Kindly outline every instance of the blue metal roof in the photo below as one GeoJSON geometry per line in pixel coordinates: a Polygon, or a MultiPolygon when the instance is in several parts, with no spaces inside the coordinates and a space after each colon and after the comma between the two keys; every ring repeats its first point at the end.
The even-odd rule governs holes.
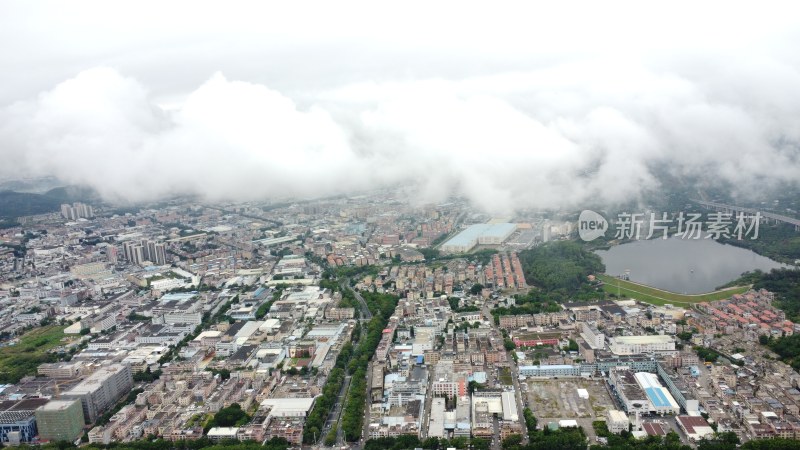
{"type": "Polygon", "coordinates": [[[671,407],[672,405],[664,394],[661,389],[652,387],[647,387],[645,391],[648,397],[655,407],[659,408],[664,407],[671,407]]]}

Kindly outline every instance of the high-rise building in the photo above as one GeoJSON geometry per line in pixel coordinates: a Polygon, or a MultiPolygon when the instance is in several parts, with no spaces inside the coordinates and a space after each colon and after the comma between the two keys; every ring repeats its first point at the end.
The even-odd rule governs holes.
{"type": "Polygon", "coordinates": [[[82,218],[90,219],[94,217],[93,206],[77,202],[72,205],[66,204],[61,204],[61,213],[63,217],[69,220],[76,220],[82,218]]]}
{"type": "Polygon", "coordinates": [[[106,251],[107,261],[112,264],[116,264],[118,260],[118,250],[116,246],[110,245],[106,247],[106,251]]]}
{"type": "Polygon", "coordinates": [[[93,209],[90,205],[85,204],[81,203],[76,203],[72,206],[76,211],[79,218],[90,218],[94,216],[93,209]]]}
{"type": "Polygon", "coordinates": [[[163,265],[167,263],[166,245],[162,243],[156,243],[154,247],[153,258],[154,259],[150,260],[159,265],[163,265]]]}
{"type": "Polygon", "coordinates": [[[152,261],[152,257],[151,255],[153,251],[154,253],[154,247],[153,247],[155,243],[144,239],[140,241],[140,244],[143,250],[143,255],[144,259],[148,261],[152,261]]]}
{"type": "Polygon", "coordinates": [[[84,417],[88,423],[95,422],[99,416],[106,412],[118,399],[129,392],[133,385],[132,373],[129,365],[113,364],[99,369],[68,391],[63,393],[62,398],[69,399],[79,399],[82,404],[84,417]]]}
{"type": "Polygon", "coordinates": [[[63,218],[70,220],[74,220],[76,219],[74,210],[72,208],[69,204],[62,204],[61,207],[61,213],[63,218]]]}
{"type": "Polygon", "coordinates": [[[128,262],[132,264],[136,264],[140,265],[145,260],[144,253],[144,248],[140,245],[134,242],[124,242],[123,245],[123,250],[125,258],[128,262]]]}
{"type": "Polygon", "coordinates": [[[80,400],[74,399],[67,400],[52,400],[46,404],[41,406],[35,410],[35,414],[38,431],[39,436],[41,440],[54,441],[74,441],[80,434],[84,425],[84,415],[80,400]]]}
{"type": "MultiPolygon", "coordinates": [[[[139,264],[143,261],[149,261],[159,265],[163,265],[167,263],[166,250],[166,246],[165,244],[143,239],[138,244],[134,243],[129,244],[133,246],[138,246],[141,250],[141,258],[135,261],[129,258],[129,262],[139,264]]],[[[135,255],[131,257],[135,259],[135,255]]]]}

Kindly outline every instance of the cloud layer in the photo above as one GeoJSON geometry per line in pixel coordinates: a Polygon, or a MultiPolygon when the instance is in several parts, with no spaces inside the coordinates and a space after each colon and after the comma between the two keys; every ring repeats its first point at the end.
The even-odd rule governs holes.
{"type": "Polygon", "coordinates": [[[88,0],[46,3],[10,0],[0,4],[0,52],[0,180],[51,175],[69,183],[90,185],[111,202],[138,202],[185,194],[209,200],[250,200],[355,193],[376,187],[401,187],[415,203],[433,202],[460,195],[487,212],[508,213],[523,208],[583,207],[643,200],[676,176],[704,186],[724,186],[739,198],[800,181],[800,52],[800,7],[791,2],[770,1],[739,5],[728,2],[674,2],[662,9],[635,1],[537,3],[505,1],[490,6],[460,1],[405,3],[401,6],[354,0],[317,4],[236,0],[223,4],[202,0],[115,2],[88,0]]]}
{"type": "Polygon", "coordinates": [[[523,72],[511,72],[456,80],[434,79],[376,83],[350,83],[302,97],[302,107],[290,97],[259,83],[230,80],[218,72],[173,107],[161,108],[142,83],[107,66],[86,70],[31,99],[15,102],[0,110],[0,178],[54,176],[68,183],[90,185],[111,202],[139,202],[186,193],[211,201],[323,196],[391,186],[411,186],[415,202],[440,201],[452,195],[467,197],[478,209],[501,214],[528,207],[578,206],[595,201],[614,203],[635,200],[662,187],[653,172],[665,169],[677,176],[701,177],[710,184],[729,183],[738,195],[800,180],[800,77],[796,68],[770,61],[759,66],[770,74],[752,70],[750,63],[716,62],[709,71],[663,71],[621,61],[587,60],[523,72]]]}

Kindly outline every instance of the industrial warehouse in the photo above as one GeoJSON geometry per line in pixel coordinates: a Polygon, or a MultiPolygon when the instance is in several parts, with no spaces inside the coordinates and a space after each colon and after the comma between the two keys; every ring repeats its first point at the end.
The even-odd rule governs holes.
{"type": "Polygon", "coordinates": [[[463,253],[468,252],[479,245],[500,245],[513,234],[517,227],[515,223],[498,223],[494,224],[476,224],[470,226],[447,241],[441,247],[441,251],[447,253],[463,253]]]}
{"type": "Polygon", "coordinates": [[[622,404],[627,413],[635,413],[678,414],[681,409],[668,390],[662,386],[655,374],[644,372],[636,372],[626,369],[612,370],[609,375],[608,382],[622,404]]]}

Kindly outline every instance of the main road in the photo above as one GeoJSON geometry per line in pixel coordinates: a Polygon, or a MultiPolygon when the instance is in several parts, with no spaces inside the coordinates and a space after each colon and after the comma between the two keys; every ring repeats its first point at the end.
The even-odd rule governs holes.
{"type": "Polygon", "coordinates": [[[345,290],[349,290],[353,292],[354,296],[359,303],[361,311],[362,322],[364,320],[368,321],[373,317],[363,297],[357,290],[353,289],[349,286],[350,280],[349,278],[346,278],[340,282],[340,286],[344,292],[345,290]]]}
{"type": "MultiPolygon", "coordinates": [[[[524,410],[522,398],[522,393],[519,382],[519,370],[513,355],[509,355],[509,364],[511,371],[512,382],[514,391],[514,395],[517,407],[518,415],[518,419],[522,428],[522,444],[527,445],[529,440],[526,423],[523,412],[524,410]]],[[[492,327],[502,336],[502,333],[494,323],[493,317],[488,307],[484,306],[482,311],[492,327]]]]}
{"type": "MultiPolygon", "coordinates": [[[[784,223],[789,224],[795,227],[795,231],[800,231],[800,219],[774,213],[765,212],[752,208],[743,207],[732,205],[695,199],[690,199],[690,201],[694,202],[708,209],[713,209],[731,214],[735,216],[738,213],[744,213],[754,215],[759,214],[762,218],[784,223]]],[[[738,218],[733,217],[734,220],[738,218]]]]}
{"type": "Polygon", "coordinates": [[[337,397],[336,404],[333,411],[329,415],[318,441],[320,445],[323,443],[333,424],[336,423],[338,427],[337,434],[337,442],[339,442],[338,438],[341,433],[341,416],[346,397],[349,389],[352,376],[347,375],[344,380],[342,387],[337,397]]]}
{"type": "Polygon", "coordinates": [[[421,414],[420,437],[425,440],[428,436],[430,416],[432,405],[433,394],[432,389],[432,384],[434,380],[434,367],[428,365],[427,376],[427,385],[425,398],[423,404],[423,409],[421,414]]]}

